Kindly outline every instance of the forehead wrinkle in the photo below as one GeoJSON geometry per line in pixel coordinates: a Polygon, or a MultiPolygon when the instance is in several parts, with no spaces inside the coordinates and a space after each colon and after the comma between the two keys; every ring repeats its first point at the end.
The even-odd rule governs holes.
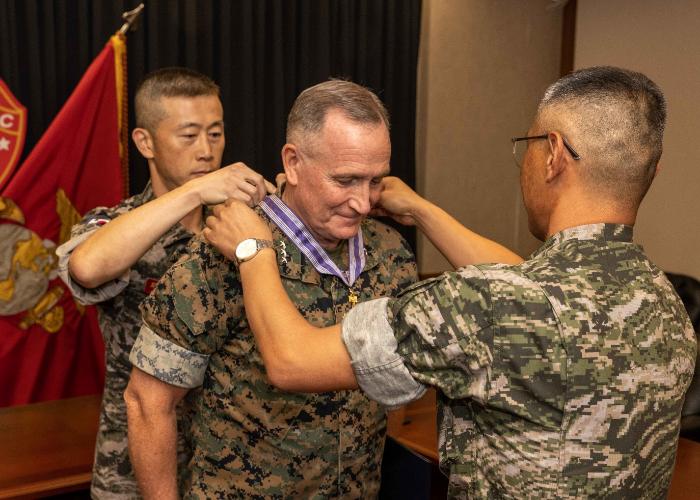
{"type": "Polygon", "coordinates": [[[356,164],[342,164],[333,169],[323,168],[324,174],[327,177],[333,179],[343,178],[360,179],[373,179],[389,175],[390,171],[390,166],[388,162],[379,164],[375,162],[370,164],[363,163],[358,165],[356,164]]]}

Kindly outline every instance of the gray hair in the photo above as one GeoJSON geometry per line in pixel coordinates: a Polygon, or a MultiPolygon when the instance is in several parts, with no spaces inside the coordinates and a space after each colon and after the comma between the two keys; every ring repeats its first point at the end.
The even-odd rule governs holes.
{"type": "Polygon", "coordinates": [[[136,126],[153,132],[158,124],[164,117],[164,113],[160,105],[160,99],[164,97],[188,97],[213,96],[219,97],[220,93],[219,86],[210,78],[196,71],[182,67],[170,67],[156,70],[146,75],[137,88],[135,95],[135,104],[136,126]]]}
{"type": "Polygon", "coordinates": [[[575,137],[568,137],[585,162],[584,176],[592,185],[629,203],[639,204],[649,188],[662,152],[662,146],[666,117],[666,103],[662,92],[654,82],[641,73],[609,66],[599,66],[579,70],[565,76],[548,87],[538,107],[538,118],[550,125],[563,125],[575,137]]]}
{"type": "Polygon", "coordinates": [[[302,140],[299,135],[316,134],[322,129],[327,113],[332,109],[339,109],[349,120],[362,124],[378,124],[383,123],[389,129],[390,125],[388,112],[379,98],[369,89],[353,82],[337,79],[332,79],[305,89],[296,99],[288,116],[286,134],[288,143],[302,140]]]}

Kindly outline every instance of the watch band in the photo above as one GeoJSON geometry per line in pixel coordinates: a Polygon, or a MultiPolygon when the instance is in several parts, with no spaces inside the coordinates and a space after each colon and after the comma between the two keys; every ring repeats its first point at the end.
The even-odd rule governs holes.
{"type": "MultiPolygon", "coordinates": [[[[251,254],[244,257],[236,257],[239,264],[240,263],[245,262],[250,260],[254,258],[262,249],[267,248],[274,248],[273,242],[270,240],[266,240],[254,238],[250,238],[249,240],[254,240],[255,242],[255,250],[251,254]]],[[[247,241],[248,240],[244,240],[241,244],[247,241]]]]}

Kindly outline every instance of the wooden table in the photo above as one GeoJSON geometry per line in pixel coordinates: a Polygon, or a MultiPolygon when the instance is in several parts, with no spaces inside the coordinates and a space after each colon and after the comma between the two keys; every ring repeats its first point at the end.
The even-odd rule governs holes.
{"type": "Polygon", "coordinates": [[[436,412],[436,392],[430,388],[422,398],[398,410],[389,412],[387,426],[387,433],[399,443],[429,459],[436,464],[438,463],[438,446],[436,412]]]}
{"type": "Polygon", "coordinates": [[[101,396],[95,395],[0,409],[0,498],[34,498],[51,494],[63,493],[88,488],[90,483],[101,396]]]}
{"type": "MultiPolygon", "coordinates": [[[[437,464],[438,460],[435,392],[431,389],[424,397],[389,415],[388,432],[393,438],[405,446],[419,453],[437,464]]],[[[700,443],[682,438],[679,441],[675,467],[668,498],[672,500],[700,499],[700,443]]]]}
{"type": "MultiPolygon", "coordinates": [[[[95,395],[29,405],[0,409],[0,499],[11,498],[30,498],[73,491],[89,487],[101,397],[95,395]]],[[[431,389],[423,398],[389,415],[388,433],[400,443],[428,458],[434,463],[438,463],[435,394],[431,389]]],[[[700,498],[700,443],[680,438],[674,474],[668,498],[672,500],[700,498]]]]}

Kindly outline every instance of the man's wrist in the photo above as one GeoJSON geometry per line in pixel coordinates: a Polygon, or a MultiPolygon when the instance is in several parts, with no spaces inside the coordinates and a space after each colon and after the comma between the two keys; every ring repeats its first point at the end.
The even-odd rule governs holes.
{"type": "Polygon", "coordinates": [[[188,213],[198,207],[205,204],[201,191],[195,183],[196,179],[194,179],[183,184],[172,190],[168,194],[174,198],[173,203],[178,203],[176,204],[183,208],[180,208],[188,213]]]}
{"type": "Polygon", "coordinates": [[[424,198],[420,198],[420,201],[413,206],[410,213],[416,225],[419,229],[423,229],[426,225],[430,223],[431,216],[433,209],[434,211],[435,206],[424,198]]]}
{"type": "Polygon", "coordinates": [[[256,256],[261,250],[273,247],[273,241],[269,239],[251,238],[246,238],[236,245],[235,256],[239,264],[250,260],[256,256]]]}
{"type": "Polygon", "coordinates": [[[255,267],[259,268],[270,264],[271,263],[276,266],[276,251],[274,247],[266,247],[258,251],[256,255],[249,259],[238,263],[239,270],[251,270],[255,267]]]}

